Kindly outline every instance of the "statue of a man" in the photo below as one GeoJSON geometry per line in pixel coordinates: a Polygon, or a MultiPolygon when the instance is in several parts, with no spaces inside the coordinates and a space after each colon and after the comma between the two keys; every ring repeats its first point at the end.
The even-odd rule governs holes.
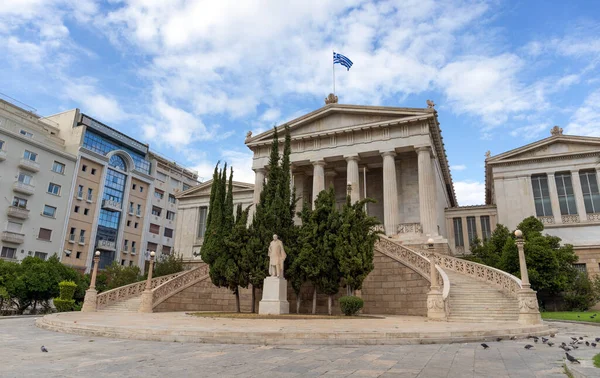
{"type": "Polygon", "coordinates": [[[269,266],[269,273],[271,277],[284,278],[284,261],[287,256],[285,252],[283,244],[281,240],[279,240],[277,235],[273,235],[273,241],[269,244],[268,255],[270,259],[269,266]]]}

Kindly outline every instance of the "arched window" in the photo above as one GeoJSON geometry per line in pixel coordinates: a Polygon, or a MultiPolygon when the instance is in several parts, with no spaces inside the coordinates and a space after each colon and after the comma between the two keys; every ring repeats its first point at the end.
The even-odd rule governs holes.
{"type": "Polygon", "coordinates": [[[124,160],[121,156],[117,155],[113,155],[110,159],[109,162],[109,166],[117,168],[123,171],[126,171],[126,164],[124,160]]]}

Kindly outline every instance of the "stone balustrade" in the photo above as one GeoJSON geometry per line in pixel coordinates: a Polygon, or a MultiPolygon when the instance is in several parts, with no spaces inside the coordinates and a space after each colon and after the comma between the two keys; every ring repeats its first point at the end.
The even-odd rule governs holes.
{"type": "Polygon", "coordinates": [[[545,225],[550,224],[554,224],[555,222],[555,220],[553,216],[539,216],[538,219],[539,220],[545,225]]]}
{"type": "Polygon", "coordinates": [[[398,234],[413,233],[418,234],[422,233],[422,225],[419,223],[404,223],[399,225],[397,230],[398,234]]]}
{"type": "Polygon", "coordinates": [[[178,276],[155,287],[153,287],[152,294],[152,309],[176,293],[186,288],[203,279],[208,277],[209,272],[209,268],[208,264],[203,264],[199,266],[184,272],[178,276]]]}
{"type": "Polygon", "coordinates": [[[575,214],[570,214],[572,215],[562,215],[561,218],[563,224],[577,223],[581,222],[580,221],[579,215],[575,214]]]}

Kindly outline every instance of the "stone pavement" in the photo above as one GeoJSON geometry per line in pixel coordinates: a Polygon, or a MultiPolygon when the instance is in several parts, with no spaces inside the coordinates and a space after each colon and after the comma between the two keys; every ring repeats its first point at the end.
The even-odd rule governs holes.
{"type": "MultiPolygon", "coordinates": [[[[380,346],[266,346],[155,342],[89,337],[50,332],[36,327],[32,318],[0,319],[0,377],[207,377],[312,377],[316,376],[335,377],[349,376],[356,377],[563,377],[564,352],[555,346],[551,347],[528,340],[489,342],[490,349],[484,350],[476,343],[380,346]],[[528,343],[535,344],[535,349],[525,351],[523,347],[528,343]],[[40,345],[46,346],[50,353],[41,353],[40,345]]],[[[559,323],[552,323],[559,332],[552,342],[570,341],[570,336],[600,337],[600,327],[559,323]]],[[[597,350],[584,345],[572,354],[588,363],[597,350]]]]}

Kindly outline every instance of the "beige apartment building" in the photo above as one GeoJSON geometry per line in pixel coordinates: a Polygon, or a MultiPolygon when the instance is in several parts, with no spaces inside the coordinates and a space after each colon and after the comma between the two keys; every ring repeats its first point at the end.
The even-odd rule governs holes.
{"type": "Polygon", "coordinates": [[[59,137],[59,129],[57,124],[15,104],[11,102],[0,99],[0,195],[3,205],[0,214],[0,259],[20,261],[29,255],[45,259],[62,251],[65,234],[65,220],[69,210],[71,199],[70,197],[77,157],[65,151],[65,141],[59,137]]]}

